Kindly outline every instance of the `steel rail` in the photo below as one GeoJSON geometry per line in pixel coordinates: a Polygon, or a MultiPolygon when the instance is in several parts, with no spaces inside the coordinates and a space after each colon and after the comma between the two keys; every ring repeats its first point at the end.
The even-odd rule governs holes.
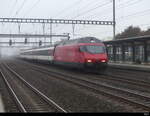
{"type": "Polygon", "coordinates": [[[110,86],[102,85],[94,82],[88,81],[84,79],[79,79],[73,76],[68,75],[60,73],[53,71],[51,71],[48,69],[47,68],[32,64],[32,65],[28,63],[28,65],[32,66],[31,70],[32,69],[38,71],[42,73],[47,74],[59,79],[75,84],[81,86],[85,87],[91,90],[95,91],[99,93],[104,93],[102,94],[108,95],[115,98],[123,100],[130,104],[132,103],[133,106],[133,104],[137,106],[142,107],[142,108],[147,110],[150,111],[150,107],[148,104],[148,106],[134,99],[134,101],[128,98],[132,97],[131,96],[127,98],[120,96],[114,95],[114,94],[110,92],[108,94],[108,92],[93,88],[94,87],[88,86],[90,84],[95,85],[102,87],[104,87],[108,89],[112,89],[110,90],[114,89],[115,91],[119,91],[123,93],[123,92],[129,94],[131,94],[138,97],[146,99],[150,99],[150,97],[135,93],[133,93],[130,91],[126,90],[122,90],[122,89],[110,86]],[[87,84],[78,82],[71,81],[73,80],[78,81],[80,80],[81,81],[86,81],[84,82],[89,83],[87,84]],[[71,78],[72,80],[68,79],[71,78]],[[33,68],[34,67],[36,68],[33,68]]]}
{"type": "Polygon", "coordinates": [[[21,77],[18,73],[13,70],[6,64],[3,65],[6,66],[7,69],[15,75],[24,83],[29,87],[33,90],[31,91],[33,91],[37,94],[42,98],[44,99],[42,100],[44,100],[50,105],[52,105],[53,104],[55,108],[58,108],[56,109],[62,112],[67,113],[67,111],[65,110],[60,106],[52,100],[45,95],[37,89],[30,84],[21,77]]]}
{"type": "Polygon", "coordinates": [[[141,80],[142,81],[133,79],[126,79],[122,77],[124,76],[113,75],[107,74],[102,75],[105,76],[109,76],[104,79],[106,79],[110,78],[108,79],[122,82],[124,82],[128,83],[139,86],[149,87],[150,89],[150,83],[146,82],[141,80]]]}
{"type": "Polygon", "coordinates": [[[104,94],[108,96],[111,96],[113,98],[123,100],[123,101],[133,105],[133,104],[142,108],[146,110],[150,111],[150,106],[148,106],[142,103],[138,103],[137,101],[133,101],[124,97],[116,95],[115,95],[112,93],[107,92],[102,90],[97,89],[88,85],[88,84],[81,83],[79,82],[74,82],[77,81],[84,81],[84,82],[100,86],[110,89],[112,89],[123,92],[127,92],[127,93],[137,95],[141,97],[143,97],[147,99],[150,99],[149,97],[140,95],[138,94],[133,93],[129,93],[129,92],[124,90],[125,91],[122,91],[122,90],[117,88],[104,85],[99,85],[96,83],[90,82],[82,79],[78,79],[74,77],[72,79],[72,77],[67,75],[61,74],[54,72],[48,71],[48,73],[46,72],[41,70],[38,70],[38,71],[43,73],[45,74],[47,73],[47,74],[59,79],[66,81],[70,83],[72,83],[76,85],[78,85],[84,87],[89,89],[87,90],[90,90],[100,93],[104,94]],[[70,78],[73,80],[68,79],[70,78]],[[59,77],[62,76],[64,77],[59,77]]]}
{"type": "Polygon", "coordinates": [[[147,110],[150,111],[150,106],[148,106],[142,103],[138,103],[137,101],[133,101],[129,99],[125,98],[124,97],[115,95],[111,93],[109,93],[105,91],[100,90],[93,87],[89,86],[86,84],[81,83],[72,81],[72,80],[79,81],[83,81],[90,84],[100,86],[102,86],[106,88],[113,89],[117,91],[125,92],[129,94],[131,94],[135,96],[135,94],[138,98],[138,96],[143,98],[146,99],[150,99],[150,97],[134,93],[129,92],[129,91],[119,89],[121,88],[110,87],[112,86],[101,85],[94,82],[88,81],[84,79],[79,79],[72,76],[70,76],[60,73],[52,71],[49,70],[43,67],[38,66],[34,65],[35,67],[39,67],[35,69],[35,70],[45,74],[47,74],[60,79],[64,80],[77,85],[85,87],[92,90],[96,91],[100,93],[102,93],[106,95],[108,95],[114,98],[120,99],[128,103],[131,103],[137,106],[142,107],[142,108],[147,110]],[[70,78],[73,80],[68,79],[70,78]],[[62,77],[59,76],[64,76],[62,77]]]}
{"type": "Polygon", "coordinates": [[[0,72],[4,81],[6,84],[8,88],[8,89],[12,95],[15,101],[21,112],[27,113],[27,112],[24,107],[22,103],[21,103],[19,99],[10,85],[2,71],[0,69],[0,72]]]}
{"type": "MultiPolygon", "coordinates": [[[[139,86],[149,87],[150,89],[150,83],[148,82],[147,82],[140,80],[130,79],[126,79],[121,76],[112,75],[106,74],[101,74],[101,76],[105,76],[105,78],[101,78],[106,80],[107,80],[107,79],[116,81],[125,82],[131,84],[133,84],[139,86]],[[106,78],[106,76],[107,76],[107,77],[106,78]],[[117,78],[116,79],[116,77],[117,77],[117,78]]],[[[32,65],[36,67],[38,66],[41,67],[38,65],[32,64],[32,65]]],[[[32,63],[28,63],[30,66],[31,64],[32,63]]],[[[25,63],[27,64],[27,62],[25,63]]],[[[95,76],[97,75],[93,75],[95,76]]],[[[43,66],[43,68],[44,68],[44,67],[43,66]]],[[[98,77],[96,77],[96,78],[97,78],[98,77]]]]}

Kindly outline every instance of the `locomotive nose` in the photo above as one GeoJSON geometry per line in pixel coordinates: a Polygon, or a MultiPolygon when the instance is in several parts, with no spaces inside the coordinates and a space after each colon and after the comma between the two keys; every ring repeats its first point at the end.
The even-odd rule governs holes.
{"type": "Polygon", "coordinates": [[[92,63],[97,63],[102,62],[100,63],[105,63],[109,60],[107,60],[107,55],[105,54],[100,54],[98,55],[90,55],[92,56],[88,55],[85,55],[85,62],[92,63]]]}
{"type": "Polygon", "coordinates": [[[91,55],[87,54],[89,55],[85,54],[85,65],[86,67],[99,68],[105,68],[107,65],[108,60],[107,59],[107,55],[105,54],[93,54],[91,55]]]}

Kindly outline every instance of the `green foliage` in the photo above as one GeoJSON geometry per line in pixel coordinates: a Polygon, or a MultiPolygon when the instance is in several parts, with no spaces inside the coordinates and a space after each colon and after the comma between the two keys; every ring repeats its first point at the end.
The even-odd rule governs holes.
{"type": "Polygon", "coordinates": [[[128,38],[133,37],[142,36],[146,35],[150,35],[150,29],[146,30],[147,31],[143,31],[139,28],[141,27],[136,27],[130,26],[127,28],[122,32],[118,34],[117,34],[115,38],[118,39],[128,38]]]}

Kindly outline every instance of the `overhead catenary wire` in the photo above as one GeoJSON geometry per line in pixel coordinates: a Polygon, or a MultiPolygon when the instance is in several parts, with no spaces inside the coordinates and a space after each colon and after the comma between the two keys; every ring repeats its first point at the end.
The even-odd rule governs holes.
{"type": "MultiPolygon", "coordinates": [[[[126,4],[126,7],[127,7],[127,5],[128,5],[128,8],[129,6],[134,5],[142,1],[141,0],[137,0],[129,4],[126,4]]],[[[136,15],[137,13],[135,13],[131,15],[136,15]]],[[[144,11],[145,13],[148,10],[144,11]]],[[[90,16],[93,16],[93,15],[91,15],[89,16],[88,19],[90,16]]],[[[143,13],[143,11],[141,12],[140,13],[143,13]]],[[[125,2],[125,3],[128,3],[128,2],[125,2]]],[[[119,8],[122,8],[122,7],[119,7],[119,8]]],[[[82,28],[83,29],[84,27],[82,28]]],[[[122,3],[123,4],[123,3],[122,3]]],[[[139,13],[139,12],[138,12],[139,13]]],[[[129,17],[129,16],[128,16],[129,17]]],[[[80,30],[81,30],[81,29],[80,30]]]]}
{"type": "MultiPolygon", "coordinates": [[[[123,18],[128,18],[128,17],[135,18],[135,16],[139,16],[141,14],[142,16],[145,15],[144,13],[149,13],[150,12],[150,9],[147,9],[148,10],[140,11],[140,12],[136,12],[137,13],[129,14],[129,15],[124,16],[123,18]],[[134,16],[134,17],[133,17],[134,16]]],[[[122,19],[122,17],[118,17],[117,20],[121,20],[122,19]]]]}
{"type": "MultiPolygon", "coordinates": [[[[111,10],[112,8],[109,6],[112,4],[108,4],[106,7],[102,7],[102,11],[100,11],[101,9],[101,7],[89,12],[85,13],[84,12],[94,8],[100,4],[96,4],[97,0],[92,4],[92,0],[91,1],[83,2],[85,4],[80,4],[77,6],[78,4],[73,7],[67,6],[73,9],[72,10],[66,8],[66,10],[64,10],[64,12],[57,16],[62,16],[66,13],[68,14],[71,10],[71,13],[70,17],[75,16],[80,17],[78,18],[83,18],[90,19],[87,17],[90,17],[94,19],[98,19],[101,20],[101,16],[103,19],[103,15],[105,19],[109,18],[110,20],[111,16],[110,14],[108,17],[106,10],[109,9],[111,10]],[[78,10],[78,13],[74,13],[72,12],[73,10],[77,12],[78,10]],[[77,16],[80,15],[82,16],[77,16]],[[87,8],[86,6],[87,4],[87,8]],[[94,5],[95,7],[93,7],[94,5]],[[84,8],[85,6],[85,10],[84,8]],[[84,9],[81,9],[82,8],[84,9]],[[99,13],[96,13],[97,12],[99,13]],[[81,14],[82,13],[84,14],[81,14]],[[98,15],[99,14],[101,15],[98,15]]],[[[139,12],[137,12],[136,7],[140,5],[140,3],[142,7],[142,5],[141,1],[145,1],[143,0],[131,0],[133,1],[127,0],[123,0],[125,1],[120,0],[120,2],[116,4],[117,11],[117,15],[116,20],[117,18],[117,25],[118,23],[120,24],[123,20],[121,19],[123,19],[129,23],[130,23],[127,19],[133,18],[131,19],[133,19],[139,16],[140,16],[148,15],[149,11],[143,10],[142,12],[142,8],[139,12]],[[129,12],[132,14],[129,14],[128,10],[133,9],[131,8],[136,8],[132,11],[129,12]],[[127,13],[121,13],[124,11],[120,8],[126,8],[123,10],[127,13]]],[[[40,0],[35,0],[37,1],[33,1],[37,4],[35,5],[34,3],[29,5],[33,6],[28,8],[30,9],[25,9],[26,5],[27,6],[25,2],[23,6],[23,10],[27,10],[26,14],[33,13],[29,11],[31,11],[36,7],[40,0]]],[[[17,0],[15,0],[11,3],[12,7],[12,8],[17,6],[18,9],[22,3],[20,3],[18,4],[17,0]],[[16,2],[17,4],[17,5],[15,4],[16,2]]],[[[18,16],[22,13],[22,9],[21,9],[18,14],[18,16]]],[[[101,0],[101,5],[104,2],[101,0]]],[[[13,11],[10,11],[14,13],[15,13],[13,8],[13,11]]],[[[109,14],[112,13],[110,10],[109,14]]],[[[64,29],[62,30],[66,31],[69,29],[65,30],[64,29]]],[[[81,2],[81,0],[80,0],[79,4],[81,2]]],[[[143,21],[139,23],[141,24],[143,21]]],[[[76,31],[78,31],[77,29],[76,27],[76,31]]],[[[23,1],[24,0],[20,1],[23,2],[23,1]]],[[[147,22],[146,20],[145,24],[147,22]]],[[[108,1],[103,1],[106,2],[108,1]]],[[[137,20],[136,18],[135,21],[137,20]]],[[[10,26],[12,25],[7,25],[10,26]]],[[[15,10],[17,10],[16,8],[15,10]]],[[[67,16],[66,18],[68,18],[67,16]]],[[[139,17],[141,18],[143,17],[139,17]]],[[[68,27],[67,25],[66,27],[68,27]]],[[[77,0],[76,1],[77,3],[77,0]]],[[[82,0],[83,1],[85,0],[82,0]]],[[[7,28],[8,30],[8,27],[7,28]]]]}
{"type": "Polygon", "coordinates": [[[22,4],[20,6],[16,12],[14,16],[18,15],[21,10],[24,6],[27,1],[28,0],[23,0],[22,4]]]}
{"type": "MultiPolygon", "coordinates": [[[[149,12],[150,10],[149,8],[148,10],[146,10],[134,13],[130,15],[125,16],[126,18],[131,17],[133,17],[137,15],[142,14],[143,17],[143,13],[149,12]]],[[[126,7],[129,7],[129,6],[134,5],[142,1],[143,0],[137,0],[129,4],[128,5],[128,6],[126,4],[126,7]]],[[[123,7],[118,7],[121,9],[123,7]]],[[[127,3],[127,2],[126,1],[126,3],[127,3]]],[[[93,15],[92,14],[92,16],[93,16],[93,15]]]]}
{"type": "Polygon", "coordinates": [[[10,10],[9,15],[10,16],[11,16],[17,4],[18,0],[15,0],[15,1],[10,10]]]}
{"type": "MultiPolygon", "coordinates": [[[[106,2],[102,4],[98,5],[96,5],[96,7],[90,9],[83,12],[78,15],[75,15],[77,16],[70,18],[72,19],[76,18],[82,15],[90,12],[94,10],[104,6],[112,2],[113,1],[108,1],[110,2],[106,2]]],[[[62,26],[61,30],[63,28],[62,26]]],[[[59,28],[59,30],[60,30],[60,29],[59,28]]]]}
{"type": "Polygon", "coordinates": [[[110,4],[112,1],[110,1],[99,5],[94,8],[92,8],[83,12],[76,16],[75,16],[71,18],[76,18],[86,14],[87,13],[91,12],[97,9],[106,5],[110,4]]]}
{"type": "Polygon", "coordinates": [[[31,13],[32,10],[39,4],[40,0],[38,0],[25,12],[23,17],[24,17],[28,14],[31,13]]]}
{"type": "MultiPolygon", "coordinates": [[[[129,18],[135,18],[137,16],[142,15],[142,16],[146,14],[144,13],[148,13],[150,10],[150,9],[149,9],[142,11],[131,14],[124,16],[123,16],[124,19],[129,18]]],[[[128,7],[132,5],[134,5],[141,2],[143,0],[137,0],[133,2],[129,4],[128,3],[128,7]]],[[[122,17],[120,17],[116,19],[118,23],[116,24],[118,24],[123,21],[122,18],[122,17]]],[[[121,8],[123,7],[118,7],[121,8]]],[[[128,21],[127,19],[126,21],[128,21]]],[[[127,3],[127,2],[126,1],[126,3],[127,3]]],[[[126,6],[127,8],[127,5],[126,6]]]]}
{"type": "MultiPolygon", "coordinates": [[[[73,3],[66,7],[62,10],[56,15],[53,17],[56,17],[60,15],[60,16],[66,12],[68,12],[68,9],[72,9],[73,8],[78,6],[76,5],[78,5],[84,0],[80,0],[76,1],[75,3],[73,3]]],[[[56,28],[58,25],[55,25],[56,28]]],[[[62,26],[63,26],[63,25],[62,24],[62,26]]],[[[60,30],[60,29],[59,28],[59,30],[60,30]]]]}
{"type": "MultiPolygon", "coordinates": [[[[149,9],[139,12],[133,14],[135,15],[129,15],[123,18],[125,19],[129,19],[129,17],[131,22],[131,19],[135,19],[137,16],[140,18],[137,19],[143,18],[144,17],[140,17],[139,16],[142,16],[147,15],[142,13],[146,12],[144,13],[149,13],[150,11],[150,9],[149,9]],[[141,15],[139,15],[139,14],[140,14],[141,15]]],[[[118,19],[116,20],[118,20],[117,27],[120,28],[126,28],[129,26],[123,26],[122,23],[124,23],[128,21],[129,20],[123,20],[120,18],[118,19]]],[[[150,26],[150,23],[146,23],[142,24],[138,24],[138,26],[142,27],[146,26],[145,27],[147,26],[145,25],[150,26]]],[[[135,25],[133,24],[125,23],[127,24],[125,25],[135,25]]]]}
{"type": "MultiPolygon", "coordinates": [[[[142,0],[137,0],[133,2],[133,0],[132,0],[132,2],[130,3],[131,0],[128,1],[120,4],[116,4],[116,9],[117,9],[117,12],[120,12],[121,10],[118,9],[125,8],[134,5],[142,1],[142,0]],[[124,6],[120,7],[120,5],[124,5],[124,6]],[[119,8],[118,5],[119,5],[119,8]],[[127,4],[126,3],[127,3],[127,4]]],[[[90,15],[87,17],[86,18],[93,17],[94,19],[97,15],[103,16],[106,15],[107,16],[109,14],[113,12],[110,12],[113,9],[109,7],[109,9],[105,9],[104,11],[90,15]],[[103,15],[103,14],[105,14],[103,15]],[[105,12],[104,11],[105,11],[105,12]],[[94,17],[95,16],[95,17],[94,17]]]]}
{"type": "MultiPolygon", "coordinates": [[[[95,3],[97,4],[100,3],[100,2],[97,3],[97,2],[93,2],[93,1],[88,2],[88,4],[85,5],[84,7],[81,8],[84,9],[87,8],[90,4],[94,3],[95,6],[95,3]]],[[[73,5],[73,7],[70,6],[71,10],[75,6],[77,7],[75,4],[72,4],[73,5]]],[[[68,11],[68,8],[70,8],[68,7],[61,11],[63,12],[64,15],[64,12],[63,12],[66,9],[68,11]]],[[[79,3],[81,3],[81,0],[76,2],[76,3],[78,3],[77,5],[79,5],[79,3]],[[78,3],[78,2],[80,2],[78,3]]],[[[60,28],[59,30],[62,29],[63,27],[60,28]]],[[[65,15],[65,17],[69,15],[65,15]]],[[[74,13],[71,13],[71,14],[74,14],[74,13]]],[[[73,19],[72,17],[71,19],[73,19]]],[[[82,0],[83,1],[83,0],[82,0]]],[[[63,25],[62,25],[63,26],[63,25]]]]}
{"type": "Polygon", "coordinates": [[[70,11],[67,9],[73,9],[71,8],[75,7],[80,4],[83,0],[80,0],[76,1],[76,2],[71,4],[60,11],[60,12],[53,16],[54,17],[56,17],[60,15],[65,14],[63,13],[70,11]]]}
{"type": "MultiPolygon", "coordinates": [[[[77,5],[80,5],[80,4],[83,0],[78,0],[78,1],[76,1],[75,3],[71,4],[69,6],[66,7],[62,10],[56,15],[54,17],[64,14],[65,12],[68,12],[68,9],[71,9],[78,6],[77,5]]],[[[59,30],[63,28],[62,26],[59,30]]],[[[54,26],[57,27],[57,25],[54,26]]],[[[63,25],[62,25],[63,26],[63,25]]],[[[58,29],[57,29],[58,30],[58,29]]]]}
{"type": "MultiPolygon", "coordinates": [[[[15,0],[14,4],[12,6],[8,15],[8,16],[12,16],[13,13],[18,2],[18,0],[15,0]]],[[[7,24],[8,28],[11,28],[11,24],[9,27],[7,24]]]]}
{"type": "MultiPolygon", "coordinates": [[[[100,1],[96,2],[91,1],[89,2],[84,3],[84,6],[79,8],[76,6],[77,10],[76,12],[79,13],[82,11],[86,10],[89,6],[94,5],[94,7],[98,5],[97,4],[101,3],[103,1],[98,2],[100,1]],[[87,4],[86,5],[86,3],[87,3],[87,4]],[[94,3],[94,4],[93,5],[93,3],[94,3]]],[[[72,11],[74,12],[69,12],[68,14],[63,17],[65,17],[72,16],[70,15],[75,14],[75,10],[72,11]]],[[[81,7],[82,5],[83,4],[80,5],[81,7]]],[[[79,4],[77,5],[79,6],[79,4]]],[[[96,0],[94,0],[94,1],[95,1],[96,0]]],[[[107,0],[105,0],[105,1],[106,1],[107,0]]],[[[80,3],[81,3],[81,2],[80,1],[80,3]]]]}
{"type": "Polygon", "coordinates": [[[142,1],[143,0],[134,0],[136,1],[132,0],[133,1],[130,0],[125,2],[124,2],[120,4],[118,4],[119,8],[118,6],[119,10],[121,8],[132,6],[142,1]]]}
{"type": "MultiPolygon", "coordinates": [[[[83,9],[87,8],[91,5],[94,5],[92,4],[93,2],[95,6],[96,3],[96,5],[102,2],[102,1],[95,2],[95,1],[96,0],[92,1],[87,4],[83,7],[81,8],[83,9]]],[[[81,9],[80,8],[80,10],[81,10],[81,9]]]]}

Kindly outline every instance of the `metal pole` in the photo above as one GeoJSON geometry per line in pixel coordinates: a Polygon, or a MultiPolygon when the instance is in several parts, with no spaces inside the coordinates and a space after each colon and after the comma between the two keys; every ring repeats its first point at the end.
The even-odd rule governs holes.
{"type": "Polygon", "coordinates": [[[74,40],[74,36],[75,28],[75,24],[72,24],[73,34],[73,38],[74,40]]]}
{"type": "Polygon", "coordinates": [[[50,45],[52,45],[52,21],[51,19],[50,28],[50,45]]]}
{"type": "MultiPolygon", "coordinates": [[[[43,23],[43,35],[45,35],[45,23],[43,23]]],[[[44,36],[44,45],[46,45],[46,38],[44,36]]]]}
{"type": "Polygon", "coordinates": [[[115,0],[113,0],[113,38],[115,41],[115,30],[116,32],[115,28],[116,30],[116,25],[115,12],[115,0]]]}

